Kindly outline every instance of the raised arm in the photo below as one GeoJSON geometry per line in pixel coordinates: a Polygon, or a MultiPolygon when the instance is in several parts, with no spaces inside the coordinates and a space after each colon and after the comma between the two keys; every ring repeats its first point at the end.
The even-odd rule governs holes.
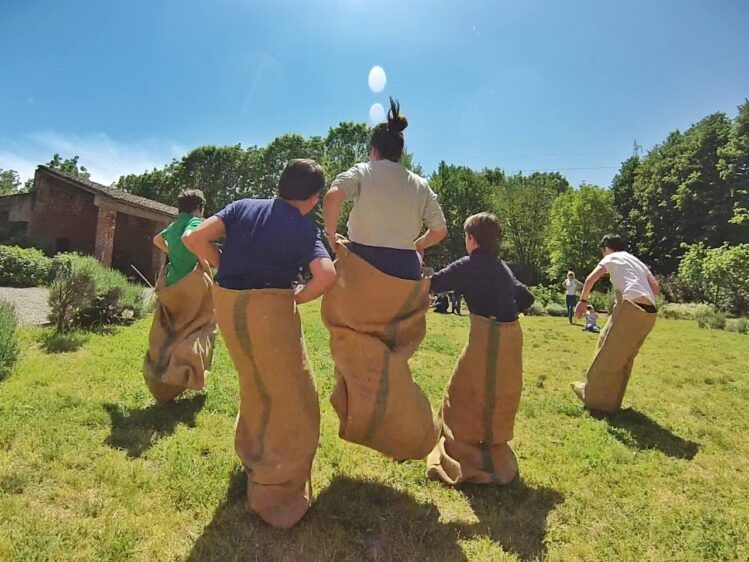
{"type": "Polygon", "coordinates": [[[313,275],[311,281],[295,294],[295,299],[298,304],[309,302],[319,297],[332,288],[336,281],[336,271],[333,263],[330,258],[315,258],[309,265],[310,273],[313,275]]]}
{"type": "Polygon", "coordinates": [[[185,232],[181,238],[185,246],[200,259],[205,260],[214,267],[218,268],[220,265],[220,252],[213,242],[225,236],[226,232],[225,226],[222,220],[215,215],[200,224],[197,228],[185,232]]]}

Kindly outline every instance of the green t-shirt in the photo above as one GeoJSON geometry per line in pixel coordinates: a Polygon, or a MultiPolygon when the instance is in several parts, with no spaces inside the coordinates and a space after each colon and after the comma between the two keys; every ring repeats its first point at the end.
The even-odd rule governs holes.
{"type": "Polygon", "coordinates": [[[173,285],[191,272],[195,267],[197,263],[197,257],[185,247],[181,239],[183,233],[187,230],[193,229],[201,224],[201,219],[189,213],[180,213],[177,219],[161,232],[161,235],[167,243],[168,249],[169,262],[167,268],[167,286],[173,285]]]}

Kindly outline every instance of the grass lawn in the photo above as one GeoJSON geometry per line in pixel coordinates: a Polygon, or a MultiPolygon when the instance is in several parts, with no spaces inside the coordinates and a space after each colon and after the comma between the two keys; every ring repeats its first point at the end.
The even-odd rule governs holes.
{"type": "MultiPolygon", "coordinates": [[[[248,511],[244,498],[245,481],[233,450],[233,424],[238,402],[238,384],[226,351],[219,345],[206,395],[189,393],[172,406],[155,406],[140,376],[150,318],[109,335],[89,335],[64,353],[52,353],[44,329],[23,329],[23,356],[13,372],[0,382],[0,560],[421,560],[647,560],[748,560],[749,550],[749,336],[699,329],[694,322],[660,320],[637,360],[622,412],[608,419],[596,419],[583,410],[568,384],[581,378],[594,350],[595,336],[568,325],[565,318],[529,317],[522,320],[525,336],[525,383],[513,444],[520,461],[521,478],[507,488],[469,487],[457,490],[424,479],[424,462],[397,463],[337,438],[337,419],[328,401],[333,379],[327,341],[317,303],[303,306],[306,337],[317,380],[322,410],[322,436],[313,471],[316,502],[300,524],[289,532],[270,529],[248,511]]],[[[436,407],[467,333],[468,318],[429,314],[429,333],[413,362],[415,376],[436,407]]]]}

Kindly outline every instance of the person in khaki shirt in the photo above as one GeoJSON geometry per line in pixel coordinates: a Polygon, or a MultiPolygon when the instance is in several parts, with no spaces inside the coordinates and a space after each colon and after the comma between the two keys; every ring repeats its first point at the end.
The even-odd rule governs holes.
{"type": "Polygon", "coordinates": [[[400,105],[392,99],[387,122],[381,123],[374,128],[371,139],[371,162],[357,164],[336,177],[324,199],[323,212],[326,235],[332,248],[336,248],[337,223],[344,200],[354,203],[347,225],[351,251],[382,272],[397,278],[415,280],[421,279],[421,258],[425,249],[440,242],[447,234],[446,222],[436,196],[425,179],[407,169],[400,163],[404,147],[403,130],[409,125],[406,117],[400,114],[400,105]]]}

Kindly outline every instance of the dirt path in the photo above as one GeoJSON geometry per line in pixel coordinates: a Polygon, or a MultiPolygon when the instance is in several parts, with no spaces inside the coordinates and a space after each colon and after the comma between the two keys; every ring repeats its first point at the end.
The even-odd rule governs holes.
{"type": "Polygon", "coordinates": [[[47,302],[48,298],[48,289],[43,287],[21,288],[16,288],[0,287],[0,299],[13,303],[21,323],[27,325],[39,325],[47,322],[48,308],[47,302]]]}

